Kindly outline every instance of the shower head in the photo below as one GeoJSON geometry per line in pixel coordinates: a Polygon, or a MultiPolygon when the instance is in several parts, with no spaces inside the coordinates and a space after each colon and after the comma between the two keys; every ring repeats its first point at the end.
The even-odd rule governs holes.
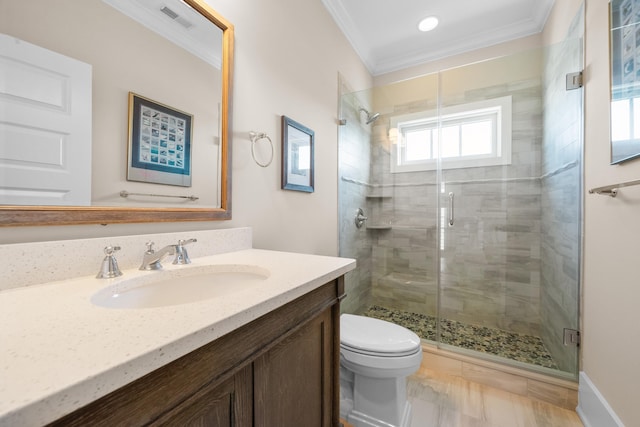
{"type": "Polygon", "coordinates": [[[379,118],[380,114],[381,113],[374,113],[373,115],[369,116],[366,122],[366,124],[369,124],[375,121],[379,118]]]}
{"type": "Polygon", "coordinates": [[[379,118],[380,114],[381,113],[375,113],[373,114],[369,113],[369,111],[363,108],[360,108],[359,111],[361,112],[365,112],[366,116],[366,124],[369,124],[375,121],[379,118]]]}

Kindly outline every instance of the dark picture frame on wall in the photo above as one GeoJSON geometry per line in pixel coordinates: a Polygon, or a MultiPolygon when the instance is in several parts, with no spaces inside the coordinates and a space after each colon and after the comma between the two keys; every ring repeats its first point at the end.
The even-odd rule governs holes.
{"type": "Polygon", "coordinates": [[[150,183],[190,187],[192,180],[192,167],[191,159],[193,119],[192,115],[130,92],[129,97],[129,128],[127,180],[150,183]]]}
{"type": "Polygon", "coordinates": [[[610,105],[611,111],[610,118],[611,164],[617,164],[640,157],[640,146],[638,112],[638,108],[640,104],[640,0],[610,0],[609,4],[610,20],[610,55],[611,79],[610,105]]]}
{"type": "Polygon", "coordinates": [[[312,193],[310,192],[314,192],[314,142],[315,134],[313,130],[297,122],[286,116],[282,116],[282,189],[312,193]]]}

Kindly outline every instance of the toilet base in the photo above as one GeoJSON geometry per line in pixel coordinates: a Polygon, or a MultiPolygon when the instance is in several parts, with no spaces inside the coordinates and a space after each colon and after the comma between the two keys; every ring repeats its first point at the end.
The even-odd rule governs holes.
{"type": "Polygon", "coordinates": [[[341,366],[340,371],[340,417],[350,423],[355,427],[409,427],[411,423],[411,406],[406,397],[406,378],[390,378],[386,379],[374,378],[358,375],[341,366]]]}
{"type": "Polygon", "coordinates": [[[389,423],[352,409],[349,409],[346,415],[345,419],[355,427],[409,427],[411,420],[411,406],[409,402],[406,402],[400,424],[396,425],[389,424],[389,423]]]}

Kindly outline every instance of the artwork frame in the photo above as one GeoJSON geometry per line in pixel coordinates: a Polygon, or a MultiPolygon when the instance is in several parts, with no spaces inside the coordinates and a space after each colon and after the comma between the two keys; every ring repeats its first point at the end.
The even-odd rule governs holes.
{"type": "Polygon", "coordinates": [[[282,177],[281,188],[284,190],[290,190],[310,193],[314,193],[314,162],[315,132],[309,128],[294,120],[288,117],[283,115],[281,120],[282,126],[282,177]]]}
{"type": "Polygon", "coordinates": [[[640,0],[609,0],[610,73],[610,146],[611,164],[620,164],[627,161],[640,158],[640,139],[638,131],[640,125],[637,112],[640,105],[640,0]]]}
{"type": "Polygon", "coordinates": [[[192,183],[192,153],[193,115],[129,91],[128,156],[127,180],[157,184],[191,187],[192,183]]]}

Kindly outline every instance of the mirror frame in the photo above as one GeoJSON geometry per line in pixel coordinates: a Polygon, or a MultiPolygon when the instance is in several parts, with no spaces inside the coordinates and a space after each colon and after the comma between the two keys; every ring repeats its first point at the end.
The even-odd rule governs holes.
{"type": "Polygon", "coordinates": [[[231,114],[232,77],[234,44],[234,26],[202,0],[182,0],[208,20],[222,30],[222,95],[221,118],[221,167],[220,174],[221,208],[152,208],[130,207],[78,206],[24,206],[12,205],[0,206],[0,226],[23,226],[103,224],[155,222],[210,221],[227,220],[231,219],[231,114]]]}

